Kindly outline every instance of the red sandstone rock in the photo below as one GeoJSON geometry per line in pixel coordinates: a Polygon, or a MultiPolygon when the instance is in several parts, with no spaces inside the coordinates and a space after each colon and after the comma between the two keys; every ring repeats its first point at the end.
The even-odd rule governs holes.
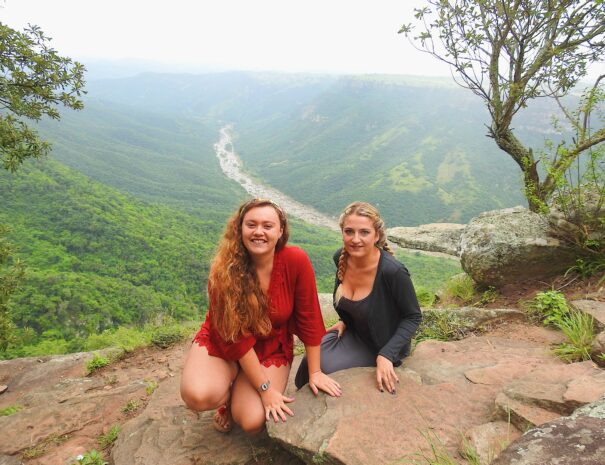
{"type": "Polygon", "coordinates": [[[499,393],[495,400],[496,414],[499,419],[508,420],[521,431],[525,431],[531,428],[553,420],[559,417],[559,414],[536,406],[526,404],[518,400],[512,399],[503,393],[499,393]]]}
{"type": "Polygon", "coordinates": [[[465,433],[464,440],[460,446],[460,451],[463,452],[466,447],[470,446],[480,459],[482,464],[489,464],[512,442],[522,435],[517,428],[509,422],[501,421],[495,421],[473,427],[465,433]]]}

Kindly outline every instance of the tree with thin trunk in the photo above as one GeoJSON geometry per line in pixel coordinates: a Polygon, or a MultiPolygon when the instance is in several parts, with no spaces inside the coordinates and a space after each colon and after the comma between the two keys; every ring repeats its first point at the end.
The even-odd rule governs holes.
{"type": "MultiPolygon", "coordinates": [[[[574,119],[571,123],[575,134],[572,142],[558,147],[549,156],[548,166],[539,169],[540,158],[532,148],[525,146],[515,134],[513,122],[515,115],[533,99],[544,97],[559,99],[567,94],[586,75],[591,65],[602,60],[605,54],[605,6],[602,0],[427,0],[427,6],[415,10],[417,25],[405,24],[399,32],[405,34],[417,48],[450,65],[455,80],[484,100],[491,118],[488,134],[504,152],[511,156],[523,173],[524,191],[531,211],[546,211],[560,180],[576,159],[605,140],[605,127],[592,128],[590,124],[590,112],[579,117],[568,112],[564,116],[574,119]]],[[[600,76],[592,89],[593,95],[597,95],[604,78],[600,76]]]]}

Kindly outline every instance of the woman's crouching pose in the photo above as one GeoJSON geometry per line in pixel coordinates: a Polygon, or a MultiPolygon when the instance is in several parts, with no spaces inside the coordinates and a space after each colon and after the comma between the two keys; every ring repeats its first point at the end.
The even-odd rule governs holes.
{"type": "MultiPolygon", "coordinates": [[[[376,366],[376,386],[381,391],[395,392],[398,379],[394,370],[410,352],[411,340],[421,321],[422,315],[409,274],[405,266],[395,259],[387,244],[384,223],[376,208],[366,202],[355,202],[346,207],[340,217],[339,223],[342,231],[343,247],[336,252],[334,259],[337,268],[334,291],[334,306],[340,318],[324,337],[321,346],[321,368],[323,372],[330,373],[352,367],[376,366]]],[[[311,359],[303,359],[294,381],[298,389],[308,382],[307,369],[311,359]]]]}
{"type": "Polygon", "coordinates": [[[221,432],[230,432],[234,421],[247,433],[260,432],[271,417],[275,421],[286,421],[286,415],[294,415],[288,404],[295,400],[284,395],[293,356],[293,334],[297,334],[306,346],[309,384],[315,395],[319,389],[333,396],[341,395],[340,386],[320,370],[320,354],[319,345],[325,332],[317,295],[314,273],[307,255],[299,248],[286,246],[288,238],[288,225],[286,215],[278,205],[269,200],[253,199],[243,204],[228,222],[217,253],[211,265],[208,287],[209,307],[205,322],[196,336],[186,358],[181,381],[181,395],[188,407],[198,411],[217,409],[214,419],[214,427],[221,432]]]}

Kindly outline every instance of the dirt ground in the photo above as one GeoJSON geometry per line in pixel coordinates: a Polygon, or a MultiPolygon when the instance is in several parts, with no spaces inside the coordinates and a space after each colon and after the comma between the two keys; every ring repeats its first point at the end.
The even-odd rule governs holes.
{"type": "Polygon", "coordinates": [[[522,306],[523,301],[531,300],[539,292],[551,290],[556,290],[565,294],[567,301],[584,299],[605,300],[605,282],[599,284],[598,282],[603,276],[594,277],[587,279],[582,279],[575,275],[569,275],[567,276],[558,276],[548,280],[531,280],[520,283],[510,284],[504,286],[498,289],[498,294],[496,300],[486,306],[486,308],[518,308],[522,306]]]}

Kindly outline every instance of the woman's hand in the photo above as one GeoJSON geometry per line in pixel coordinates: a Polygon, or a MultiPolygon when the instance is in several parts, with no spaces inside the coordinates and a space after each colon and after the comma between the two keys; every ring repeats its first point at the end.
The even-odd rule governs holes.
{"type": "Polygon", "coordinates": [[[319,390],[321,390],[333,397],[340,397],[342,394],[342,390],[339,384],[321,371],[316,371],[310,375],[309,380],[309,386],[314,394],[318,395],[319,390]]]}
{"type": "Polygon", "coordinates": [[[285,404],[288,403],[294,402],[294,398],[288,397],[279,392],[278,390],[270,386],[268,390],[260,393],[261,398],[265,411],[266,419],[268,422],[272,416],[275,422],[281,421],[286,422],[286,413],[291,416],[295,415],[290,408],[285,404]]]}
{"type": "Polygon", "coordinates": [[[400,382],[394,371],[393,363],[389,360],[381,355],[378,355],[376,359],[376,367],[377,365],[376,373],[377,387],[382,393],[385,389],[392,394],[395,394],[395,384],[400,382]]]}
{"type": "Polygon", "coordinates": [[[340,320],[326,330],[326,332],[337,331],[338,333],[338,338],[341,338],[346,328],[346,326],[342,320],[340,320]]]}

